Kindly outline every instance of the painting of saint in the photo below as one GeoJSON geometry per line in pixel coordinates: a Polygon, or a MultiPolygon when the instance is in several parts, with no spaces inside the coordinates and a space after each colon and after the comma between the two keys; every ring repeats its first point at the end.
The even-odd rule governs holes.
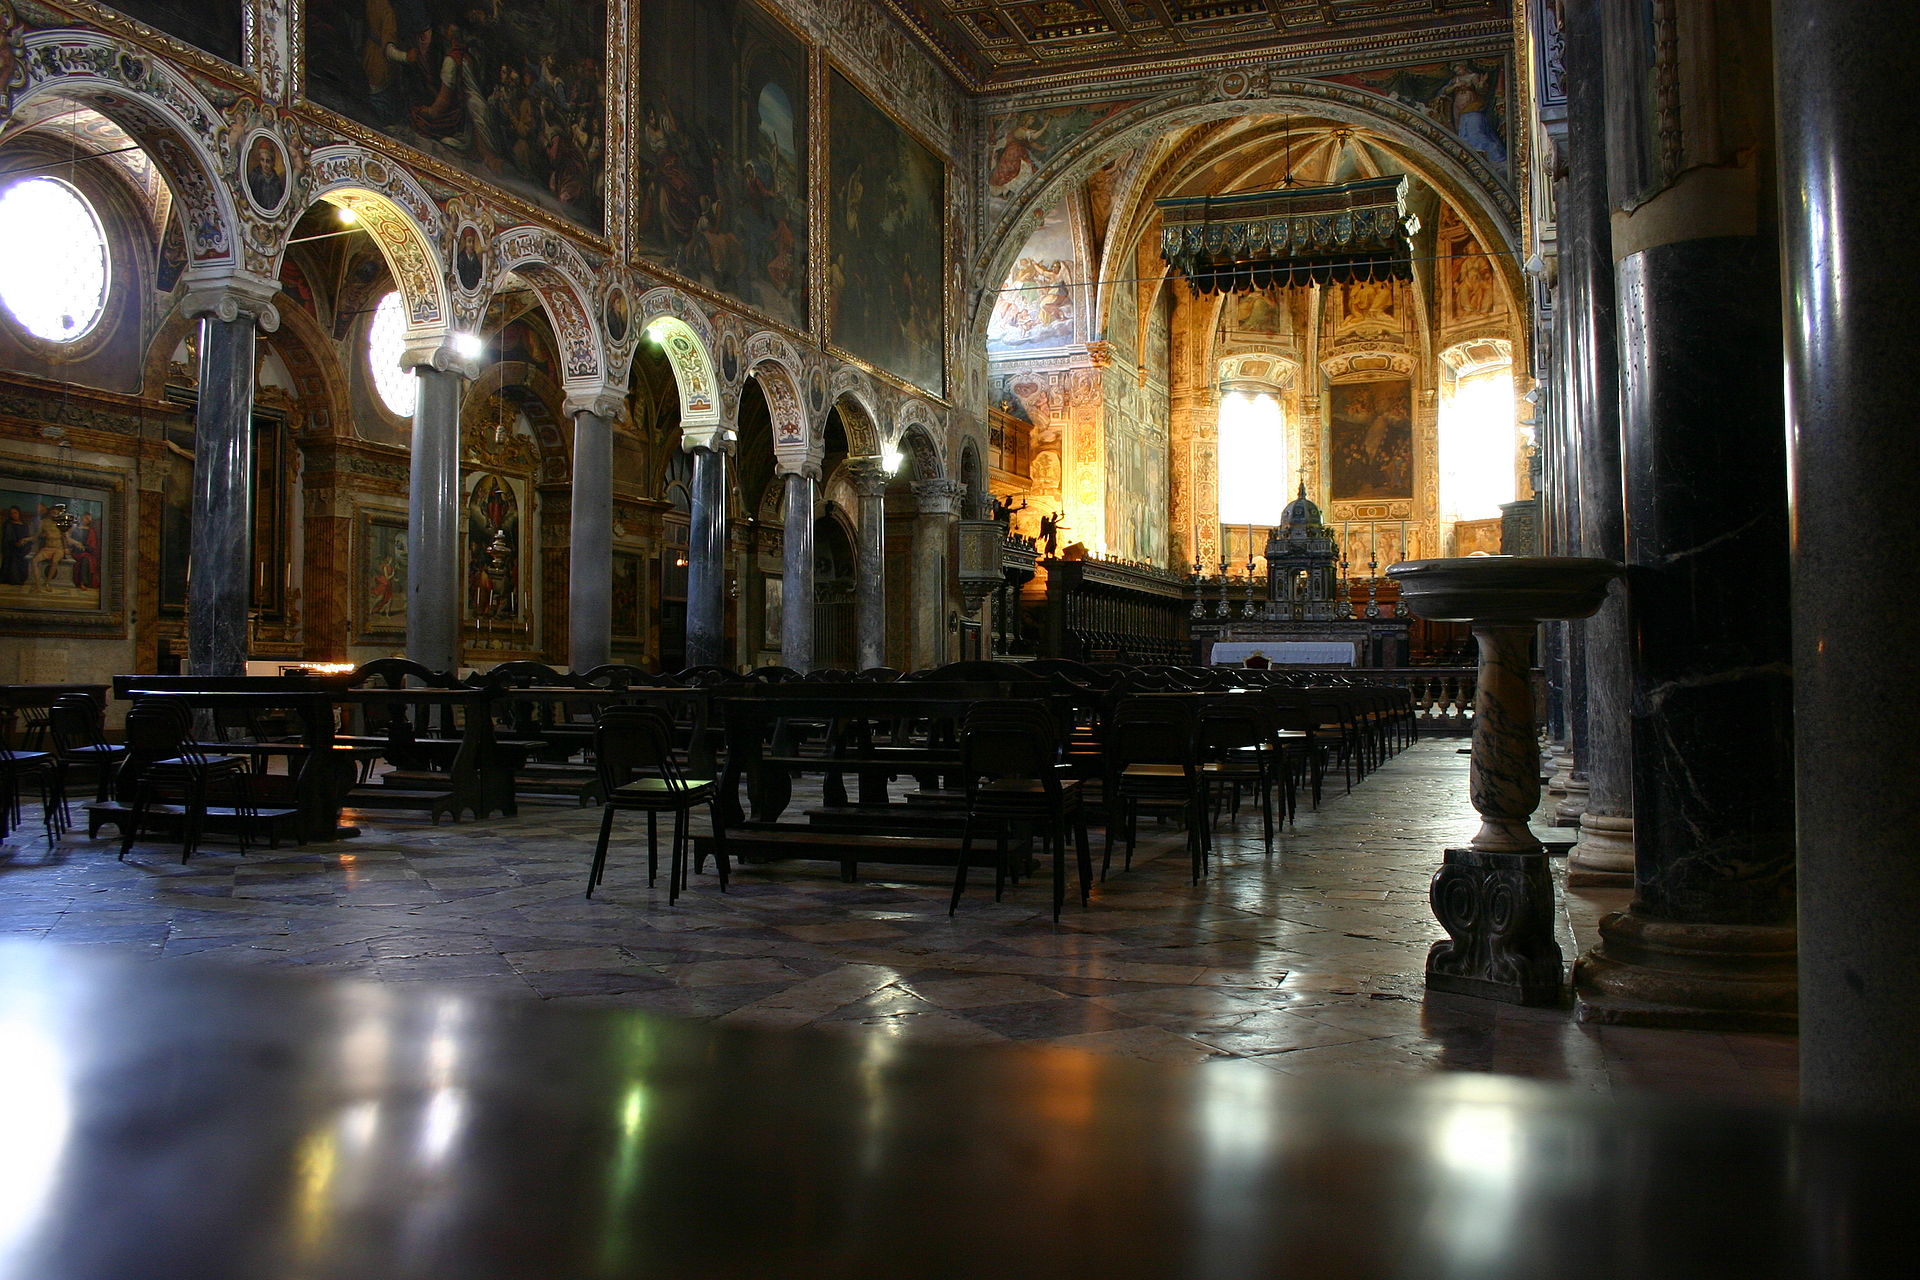
{"type": "Polygon", "coordinates": [[[137,21],[235,65],[243,64],[243,12],[247,0],[112,0],[111,7],[137,21]]]}
{"type": "Polygon", "coordinates": [[[1284,297],[1276,290],[1258,290],[1226,295],[1230,329],[1241,334],[1285,335],[1291,333],[1291,325],[1284,297]]]}
{"type": "Polygon", "coordinates": [[[945,393],[944,262],[945,167],[940,158],[884,113],[837,72],[832,76],[829,102],[832,205],[830,211],[829,335],[839,347],[937,395],[945,393]]]}
{"type": "Polygon", "coordinates": [[[796,329],[806,325],[808,201],[807,196],[808,66],[805,45],[777,19],[749,0],[656,0],[637,9],[640,26],[636,136],[638,245],[645,256],[708,288],[716,289],[796,329]]]}
{"type": "Polygon", "coordinates": [[[606,306],[606,320],[608,336],[613,343],[617,344],[625,340],[630,328],[630,305],[626,291],[621,288],[616,288],[608,296],[606,306]]]}
{"type": "Polygon", "coordinates": [[[103,494],[26,487],[0,482],[0,607],[41,611],[95,611],[102,608],[104,561],[109,527],[103,494]]]}
{"type": "Polygon", "coordinates": [[[1395,285],[1388,281],[1353,281],[1342,285],[1343,313],[1340,328],[1341,337],[1396,339],[1404,337],[1397,313],[1395,285]]]}
{"type": "Polygon", "coordinates": [[[1457,319],[1465,320],[1486,317],[1494,313],[1494,282],[1491,264],[1475,242],[1469,239],[1461,242],[1453,259],[1453,283],[1452,298],[1457,319]]]}
{"type": "Polygon", "coordinates": [[[1334,500],[1400,498],[1409,499],[1413,496],[1412,385],[1409,379],[1392,379],[1335,385],[1330,389],[1332,468],[1332,496],[1334,500]]]}
{"type": "Polygon", "coordinates": [[[644,570],[643,562],[640,556],[615,552],[612,559],[611,608],[611,634],[616,638],[637,639],[642,637],[642,613],[644,570]]]}
{"type": "Polygon", "coordinates": [[[288,189],[286,159],[278,143],[267,134],[255,134],[247,148],[244,178],[247,193],[257,209],[270,215],[278,211],[285,199],[288,189]]]}
{"type": "Polygon", "coordinates": [[[521,506],[515,480],[484,472],[473,479],[466,506],[466,556],[467,611],[470,619],[481,624],[519,619],[521,613],[520,588],[520,552],[521,506]]]}
{"type": "Polygon", "coordinates": [[[476,292],[480,287],[484,274],[484,247],[478,227],[472,224],[466,224],[461,227],[458,234],[455,257],[456,276],[461,288],[469,292],[476,292]]]}
{"type": "Polygon", "coordinates": [[[397,513],[366,512],[362,515],[360,580],[365,584],[361,631],[370,636],[405,635],[408,598],[408,530],[405,516],[397,513]]]}
{"type": "Polygon", "coordinates": [[[523,0],[485,5],[458,0],[353,0],[306,7],[307,93],[310,100],[595,232],[602,230],[606,154],[604,97],[607,27],[605,0],[523,0]]]}

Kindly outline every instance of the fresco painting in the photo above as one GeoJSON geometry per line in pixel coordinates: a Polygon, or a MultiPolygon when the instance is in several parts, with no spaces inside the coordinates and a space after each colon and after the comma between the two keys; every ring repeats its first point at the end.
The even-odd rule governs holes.
{"type": "Polygon", "coordinates": [[[831,200],[829,238],[831,248],[829,332],[833,341],[850,353],[935,394],[944,396],[944,240],[945,172],[943,162],[836,72],[831,76],[830,113],[831,200]]]}
{"type": "Polygon", "coordinates": [[[362,638],[377,640],[404,638],[407,620],[408,590],[408,528],[406,516],[398,513],[362,511],[359,543],[361,554],[360,579],[364,586],[361,617],[362,638]]]}
{"type": "Polygon", "coordinates": [[[474,477],[469,488],[466,508],[465,568],[468,619],[482,626],[497,625],[520,619],[522,612],[521,597],[523,482],[512,478],[485,472],[474,477]]]}
{"type": "Polygon", "coordinates": [[[1135,104],[1137,99],[1097,104],[1078,104],[1015,112],[992,120],[988,126],[987,181],[989,196],[998,199],[1010,198],[1021,189],[1066,145],[1113,115],[1135,104]]]}
{"type": "Polygon", "coordinates": [[[808,64],[805,46],[752,0],[656,0],[642,7],[637,100],[637,243],[642,253],[701,285],[718,290],[796,329],[806,326],[808,202],[807,198],[808,64]]]}
{"type": "Polygon", "coordinates": [[[1004,282],[988,325],[987,342],[990,351],[1062,346],[1074,341],[1077,297],[1076,279],[1081,273],[1075,254],[1065,200],[1047,211],[1039,228],[1031,235],[1004,282]]]}
{"type": "Polygon", "coordinates": [[[368,0],[363,4],[311,4],[306,7],[307,95],[310,100],[459,168],[597,233],[604,227],[606,12],[605,0],[500,0],[478,5],[466,0],[368,0]]]}
{"type": "Polygon", "coordinates": [[[1507,173],[1510,75],[1504,58],[1473,58],[1325,77],[1331,81],[1361,88],[1392,98],[1420,112],[1452,131],[1495,170],[1507,173]]]}
{"type": "Polygon", "coordinates": [[[1413,494],[1412,383],[1407,378],[1336,384],[1330,388],[1330,438],[1332,454],[1332,496],[1334,500],[1398,498],[1410,500],[1413,494]]]}

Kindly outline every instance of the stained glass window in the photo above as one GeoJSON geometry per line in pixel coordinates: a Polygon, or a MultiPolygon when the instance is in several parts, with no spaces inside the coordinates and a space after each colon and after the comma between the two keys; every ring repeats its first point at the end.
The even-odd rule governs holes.
{"type": "Polygon", "coordinates": [[[34,176],[11,185],[0,198],[0,243],[9,247],[0,257],[0,299],[18,322],[31,333],[50,342],[73,342],[92,331],[104,311],[109,281],[108,249],[101,223],[90,205],[75,189],[58,179],[34,176]]]}

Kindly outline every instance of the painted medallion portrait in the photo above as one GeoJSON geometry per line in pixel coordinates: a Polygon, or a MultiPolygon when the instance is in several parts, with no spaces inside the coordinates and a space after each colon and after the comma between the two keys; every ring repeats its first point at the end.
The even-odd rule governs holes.
{"type": "Polygon", "coordinates": [[[837,72],[831,76],[830,107],[831,208],[828,240],[831,254],[829,335],[843,349],[935,394],[944,395],[944,231],[945,167],[940,159],[837,72]]]}
{"type": "Polygon", "coordinates": [[[484,279],[485,244],[478,227],[469,223],[461,226],[457,235],[455,253],[455,272],[460,288],[470,293],[479,291],[484,279]]]}
{"type": "Polygon", "coordinates": [[[285,202],[288,192],[288,167],[285,154],[277,140],[265,132],[257,132],[250,137],[245,150],[243,169],[243,184],[249,199],[259,212],[269,215],[276,214],[285,202]]]}
{"type": "Polygon", "coordinates": [[[617,286],[608,295],[605,308],[605,322],[609,338],[616,345],[625,341],[631,327],[631,314],[627,291],[617,286]]]}

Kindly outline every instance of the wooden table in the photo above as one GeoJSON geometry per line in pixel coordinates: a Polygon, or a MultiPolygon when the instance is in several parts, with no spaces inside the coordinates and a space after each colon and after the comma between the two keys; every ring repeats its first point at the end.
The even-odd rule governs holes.
{"type": "Polygon", "coordinates": [[[132,961],[34,942],[0,946],[0,1025],[7,1029],[0,1145],[0,1276],[10,1280],[302,1277],[306,1280],[951,1277],[969,1280],[1231,1280],[1282,1277],[1580,1280],[1906,1276],[1919,1179],[1915,1123],[1823,1121],[1784,1111],[1642,1097],[1615,1101],[1566,1087],[1467,1073],[1381,1081],[1291,1077],[1247,1062],[1178,1067],[1057,1049],[941,1049],[885,1037],[783,1033],[270,971],[132,961]]]}

